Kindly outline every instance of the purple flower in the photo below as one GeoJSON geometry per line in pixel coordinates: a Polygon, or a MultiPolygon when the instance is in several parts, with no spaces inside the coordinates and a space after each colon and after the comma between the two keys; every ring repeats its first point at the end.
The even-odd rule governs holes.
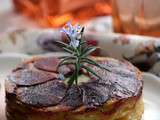
{"type": "Polygon", "coordinates": [[[62,28],[61,32],[62,32],[68,35],[71,41],[70,40],[70,45],[75,48],[77,48],[79,45],[79,41],[81,38],[81,33],[82,27],[81,26],[77,24],[73,26],[72,26],[70,22],[67,23],[67,28],[62,28]]]}
{"type": "Polygon", "coordinates": [[[79,45],[79,41],[77,40],[71,40],[70,45],[71,46],[75,48],[77,48],[79,45]]]}

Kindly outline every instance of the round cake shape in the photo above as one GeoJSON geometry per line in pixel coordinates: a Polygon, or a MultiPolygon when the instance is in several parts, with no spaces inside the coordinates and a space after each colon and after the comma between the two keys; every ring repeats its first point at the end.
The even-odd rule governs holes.
{"type": "Polygon", "coordinates": [[[23,63],[13,70],[6,81],[6,101],[7,105],[6,110],[7,120],[23,120],[25,117],[25,120],[123,120],[140,120],[143,112],[142,92],[143,84],[141,74],[141,72],[127,61],[120,61],[110,58],[95,57],[91,59],[93,59],[101,65],[109,70],[109,71],[90,65],[85,64],[90,68],[94,70],[101,78],[101,80],[82,69],[81,72],[81,80],[78,85],[72,85],[69,90],[65,79],[61,79],[60,75],[66,78],[74,72],[74,67],[71,65],[65,65],[58,68],[58,65],[60,61],[58,58],[50,57],[45,58],[37,58],[23,63]]]}

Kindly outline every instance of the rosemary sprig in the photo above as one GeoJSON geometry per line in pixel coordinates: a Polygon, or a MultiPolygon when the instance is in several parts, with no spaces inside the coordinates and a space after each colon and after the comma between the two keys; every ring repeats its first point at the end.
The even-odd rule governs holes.
{"type": "Polygon", "coordinates": [[[68,81],[67,81],[69,88],[74,84],[78,85],[78,80],[79,74],[81,69],[84,69],[89,73],[95,76],[99,79],[101,79],[101,77],[96,74],[90,67],[85,66],[85,63],[98,67],[105,70],[110,71],[93,60],[87,57],[91,54],[91,53],[97,49],[97,47],[93,46],[88,46],[86,45],[86,41],[83,41],[82,38],[84,30],[84,28],[77,24],[74,26],[71,25],[71,23],[67,23],[68,28],[64,28],[63,27],[62,32],[64,32],[68,38],[70,42],[71,43],[67,44],[63,42],[58,42],[62,47],[62,48],[71,55],[67,56],[60,57],[61,61],[59,64],[59,67],[63,65],[71,64],[74,65],[75,69],[75,70],[71,76],[70,77],[68,81]]]}

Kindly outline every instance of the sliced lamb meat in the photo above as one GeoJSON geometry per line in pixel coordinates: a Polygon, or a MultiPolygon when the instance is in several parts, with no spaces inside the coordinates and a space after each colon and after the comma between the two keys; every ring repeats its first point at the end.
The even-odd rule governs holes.
{"type": "Polygon", "coordinates": [[[88,107],[94,107],[102,105],[103,103],[109,99],[109,96],[110,92],[109,94],[110,87],[109,85],[97,83],[98,82],[89,82],[91,83],[87,83],[82,85],[82,89],[84,90],[84,94],[83,103],[88,107]],[[106,87],[107,86],[109,87],[106,87]]]}
{"type": "Polygon", "coordinates": [[[14,72],[9,76],[8,77],[10,80],[14,82],[18,85],[24,86],[28,86],[38,84],[43,83],[50,80],[57,78],[57,74],[55,73],[51,73],[39,70],[36,70],[32,69],[34,70],[27,69],[23,69],[25,70],[21,70],[14,72]]]}
{"type": "Polygon", "coordinates": [[[84,103],[82,103],[83,96],[82,91],[79,86],[72,85],[74,86],[70,86],[72,87],[67,91],[65,96],[61,103],[63,105],[69,106],[73,108],[75,108],[80,106],[84,103]]]}
{"type": "Polygon", "coordinates": [[[24,103],[29,104],[31,104],[35,106],[40,106],[40,107],[44,106],[55,105],[59,103],[65,95],[66,90],[66,86],[64,85],[65,84],[56,80],[54,80],[52,81],[46,82],[46,83],[34,86],[28,87],[21,87],[17,89],[17,98],[24,103]]]}
{"type": "Polygon", "coordinates": [[[40,59],[34,62],[34,66],[39,69],[47,71],[56,72],[57,70],[58,64],[59,66],[60,60],[57,58],[53,57],[50,57],[46,58],[40,59]]]}

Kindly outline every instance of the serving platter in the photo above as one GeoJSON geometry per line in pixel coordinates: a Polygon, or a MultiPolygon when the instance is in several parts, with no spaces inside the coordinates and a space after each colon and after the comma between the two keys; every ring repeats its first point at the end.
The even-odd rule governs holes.
{"type": "MultiPolygon", "coordinates": [[[[142,120],[160,120],[160,84],[160,79],[154,75],[150,73],[143,73],[144,87],[144,97],[145,109],[144,113],[143,118],[142,120]]],[[[1,68],[0,71],[0,120],[6,120],[5,117],[5,100],[4,85],[4,81],[7,75],[13,67],[17,66],[16,65],[24,60],[29,59],[31,56],[23,54],[3,54],[1,55],[0,56],[0,64],[1,68]]],[[[45,56],[58,56],[64,54],[62,53],[55,53],[53,54],[49,54],[45,56]]]]}

